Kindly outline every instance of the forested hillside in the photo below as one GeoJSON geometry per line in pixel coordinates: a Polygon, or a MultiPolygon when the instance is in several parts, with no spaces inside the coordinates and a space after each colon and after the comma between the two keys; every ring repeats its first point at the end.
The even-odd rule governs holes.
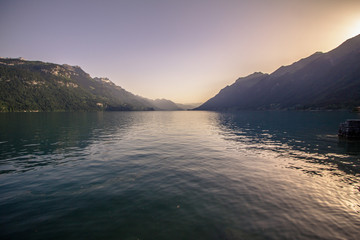
{"type": "Polygon", "coordinates": [[[22,59],[16,59],[0,58],[0,111],[4,112],[21,111],[92,111],[107,110],[111,111],[134,110],[175,110],[179,108],[175,105],[169,105],[169,108],[158,107],[156,101],[137,96],[116,85],[107,78],[93,78],[77,66],[61,65],[36,61],[26,61],[22,59]]]}

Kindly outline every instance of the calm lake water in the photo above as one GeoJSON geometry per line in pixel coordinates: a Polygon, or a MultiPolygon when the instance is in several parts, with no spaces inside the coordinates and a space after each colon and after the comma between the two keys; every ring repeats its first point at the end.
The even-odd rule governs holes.
{"type": "Polygon", "coordinates": [[[360,239],[360,142],[340,141],[336,136],[339,124],[347,119],[360,117],[354,113],[340,112],[232,112],[109,112],[87,113],[22,113],[0,114],[0,239],[360,239]]]}

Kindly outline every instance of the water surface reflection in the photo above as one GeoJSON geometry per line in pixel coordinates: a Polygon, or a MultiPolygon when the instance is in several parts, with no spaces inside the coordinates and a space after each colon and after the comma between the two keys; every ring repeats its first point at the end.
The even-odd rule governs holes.
{"type": "Polygon", "coordinates": [[[357,183],[360,172],[360,142],[338,139],[337,134],[338,124],[348,118],[357,118],[357,114],[345,112],[300,112],[262,111],[260,112],[246,111],[241,112],[219,113],[217,121],[222,133],[224,139],[236,142],[234,147],[245,152],[251,152],[265,157],[295,159],[304,160],[298,164],[291,163],[291,168],[297,168],[309,173],[321,175],[328,171],[335,175],[341,174],[353,183],[357,183]],[[301,163],[312,163],[307,165],[301,163]]]}
{"type": "Polygon", "coordinates": [[[357,150],[347,150],[337,139],[333,132],[337,130],[337,124],[344,121],[342,117],[328,113],[252,112],[225,113],[184,111],[180,112],[140,112],[33,114],[1,115],[1,167],[4,171],[0,175],[0,239],[206,239],[355,239],[359,235],[360,221],[359,191],[354,188],[358,179],[355,165],[358,154],[357,150]],[[345,161],[353,161],[342,170],[336,162],[345,161]],[[351,178],[353,183],[344,180],[351,178]]]}
{"type": "Polygon", "coordinates": [[[128,113],[123,114],[96,112],[88,113],[83,112],[73,113],[14,113],[0,114],[0,174],[15,171],[25,171],[48,165],[63,163],[79,157],[89,155],[85,148],[100,141],[116,141],[127,134],[131,127],[139,119],[133,117],[128,113]],[[117,139],[113,138],[116,133],[117,139]]]}

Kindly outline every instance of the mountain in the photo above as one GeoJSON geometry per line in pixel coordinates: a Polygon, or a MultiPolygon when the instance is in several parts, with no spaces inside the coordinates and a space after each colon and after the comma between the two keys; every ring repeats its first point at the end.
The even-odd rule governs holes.
{"type": "Polygon", "coordinates": [[[271,74],[255,73],[248,76],[240,78],[233,84],[224,88],[215,96],[207,101],[195,110],[214,110],[237,109],[349,109],[360,105],[360,35],[350,39],[331,51],[326,53],[317,52],[288,66],[282,66],[271,74]]]}
{"type": "Polygon", "coordinates": [[[171,101],[166,99],[156,99],[154,100],[149,100],[149,102],[153,105],[159,110],[184,110],[184,109],[178,106],[178,105],[171,101]]]}
{"type": "Polygon", "coordinates": [[[62,65],[37,61],[27,61],[20,58],[18,59],[0,58],[0,111],[4,112],[11,111],[93,111],[106,110],[110,111],[133,110],[171,110],[175,109],[175,104],[168,100],[162,100],[160,101],[147,99],[133,94],[116,85],[107,78],[93,78],[78,66],[62,65]],[[163,101],[166,101],[167,105],[164,105],[163,101]]]}
{"type": "Polygon", "coordinates": [[[202,103],[190,103],[186,104],[176,103],[177,106],[184,110],[190,110],[200,106],[202,103]]]}

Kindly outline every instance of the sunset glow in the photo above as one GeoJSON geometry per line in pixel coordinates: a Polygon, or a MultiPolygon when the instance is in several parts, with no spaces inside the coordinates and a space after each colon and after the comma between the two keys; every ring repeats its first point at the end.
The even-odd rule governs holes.
{"type": "Polygon", "coordinates": [[[164,98],[183,103],[202,102],[213,96],[223,87],[234,82],[238,78],[257,71],[271,73],[281,66],[290,64],[317,51],[326,52],[336,47],[347,39],[360,33],[360,22],[359,18],[360,0],[335,1],[331,0],[257,1],[210,1],[200,0],[187,2],[158,0],[152,1],[81,1],[16,1],[0,1],[0,57],[23,57],[30,60],[37,60],[62,64],[78,65],[95,77],[107,77],[118,85],[135,94],[150,98],[164,98]]]}
{"type": "Polygon", "coordinates": [[[350,29],[349,27],[349,33],[351,37],[360,34],[360,16],[359,18],[355,20],[353,25],[352,25],[350,29]]]}

